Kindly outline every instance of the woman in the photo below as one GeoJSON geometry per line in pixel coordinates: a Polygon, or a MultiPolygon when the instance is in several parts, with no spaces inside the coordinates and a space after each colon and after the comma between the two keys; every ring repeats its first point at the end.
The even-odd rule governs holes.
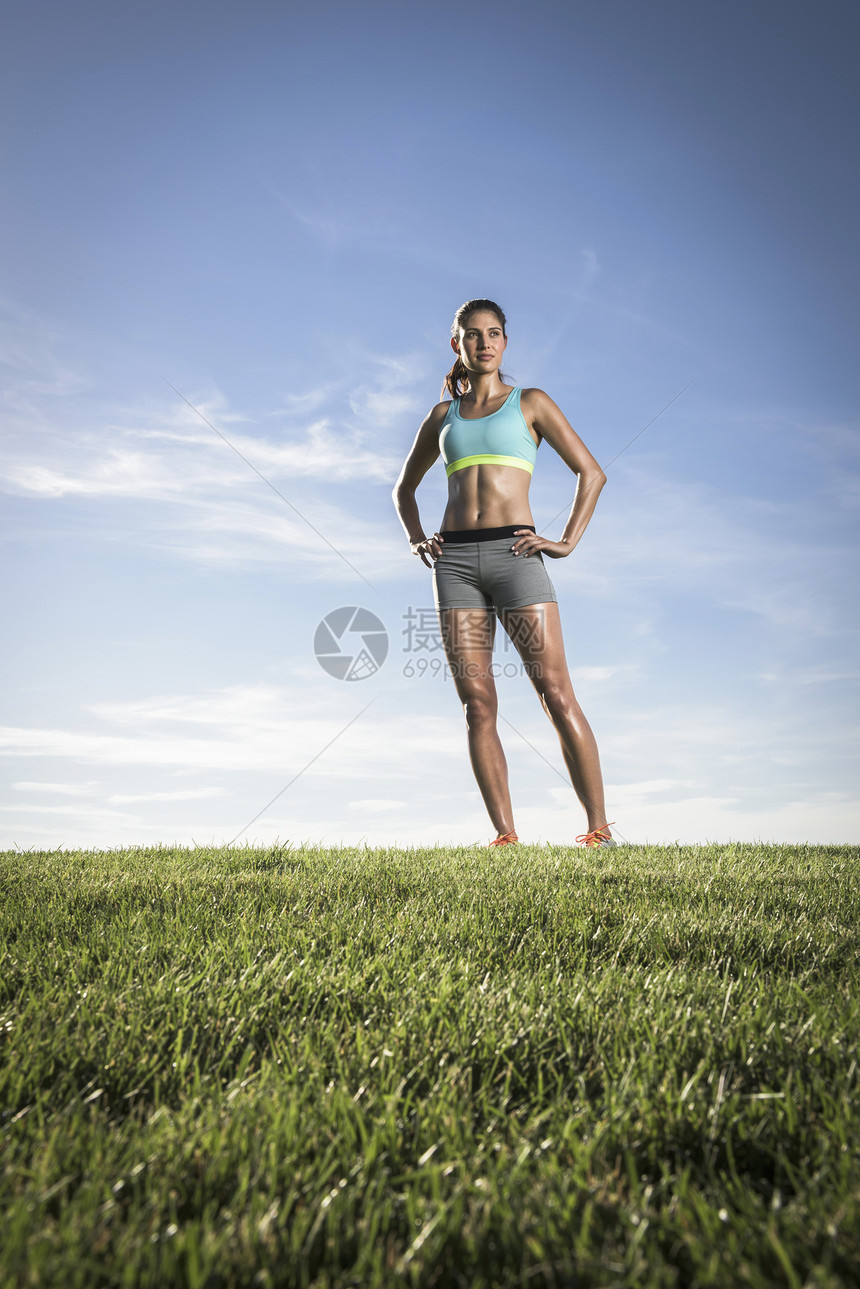
{"type": "Polygon", "coordinates": [[[499,369],[507,343],[505,315],[490,299],[466,301],[454,317],[451,345],[457,357],[442,389],[451,397],[437,404],[422,423],[392,495],[414,554],[433,570],[434,592],[446,654],[466,717],[471,764],[497,836],[489,846],[517,843],[505,760],[496,727],[497,695],[491,667],[496,613],[512,640],[557,732],[572,784],[587,816],[588,831],[575,840],[589,847],[615,846],[605,814],[603,785],[596,741],[574,695],[565,657],[557,600],[542,559],[567,557],[582,537],[606,479],[603,471],[553,401],[540,389],[522,389],[509,385],[499,369]],[[552,541],[536,534],[527,495],[538,445],[544,438],[578,477],[576,497],[561,539],[552,541]],[[448,478],[449,494],[440,532],[424,535],[415,498],[417,486],[441,453],[448,478]]]}

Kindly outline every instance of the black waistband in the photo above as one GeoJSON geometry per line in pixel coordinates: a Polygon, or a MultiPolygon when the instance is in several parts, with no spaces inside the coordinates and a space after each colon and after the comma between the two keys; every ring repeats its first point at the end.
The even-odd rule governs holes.
{"type": "Polygon", "coordinates": [[[534,526],[527,524],[469,530],[440,530],[440,535],[446,543],[459,544],[495,540],[512,537],[523,529],[533,533],[536,532],[534,526]]]}

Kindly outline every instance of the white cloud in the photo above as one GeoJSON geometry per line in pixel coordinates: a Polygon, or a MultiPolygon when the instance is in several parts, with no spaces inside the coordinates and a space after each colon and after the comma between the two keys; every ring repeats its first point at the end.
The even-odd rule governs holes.
{"type": "MultiPolygon", "coordinates": [[[[380,432],[395,426],[409,425],[415,429],[426,411],[419,403],[414,390],[422,377],[422,363],[418,354],[395,357],[362,351],[364,362],[374,367],[374,379],[372,383],[361,383],[350,395],[350,407],[359,423],[365,426],[365,433],[371,442],[378,444],[380,432]]],[[[401,463],[398,459],[390,480],[397,476],[401,463]]]]}
{"type": "Polygon", "coordinates": [[[12,790],[21,791],[31,791],[51,793],[57,795],[91,795],[98,792],[101,786],[100,781],[91,781],[87,783],[65,783],[22,781],[11,783],[12,790]]]}
{"type": "MultiPolygon", "coordinates": [[[[3,729],[0,748],[5,756],[62,758],[72,765],[97,764],[112,778],[101,799],[38,807],[15,803],[5,811],[31,839],[79,844],[80,835],[100,837],[103,844],[166,838],[229,840],[246,820],[265,810],[244,835],[256,841],[288,836],[315,842],[472,843],[490,830],[468,764],[465,733],[455,697],[442,704],[437,683],[372,690],[304,681],[289,685],[245,685],[93,705],[86,712],[104,728],[3,729]],[[76,825],[74,838],[50,829],[52,816],[67,817],[76,825]],[[110,807],[140,802],[146,815],[123,814],[110,807]],[[209,801],[205,816],[189,818],[187,803],[209,801]],[[266,803],[297,774],[296,782],[267,810],[266,803]],[[134,787],[122,788],[123,771],[133,771],[134,787]],[[347,728],[347,724],[372,697],[372,705],[347,728]]],[[[630,706],[598,732],[603,764],[612,768],[605,791],[609,813],[622,840],[659,842],[751,839],[835,841],[857,839],[860,804],[830,781],[826,758],[843,755],[829,728],[803,735],[788,716],[763,724],[749,721],[742,700],[646,709],[630,706]],[[653,772],[642,778],[643,763],[653,772]]],[[[514,726],[534,747],[523,744],[505,720],[500,726],[509,763],[518,830],[523,839],[570,843],[584,828],[583,815],[565,775],[553,730],[523,690],[521,710],[511,703],[506,709],[514,726]]],[[[511,697],[522,688],[511,682],[511,697]]]]}
{"type": "MultiPolygon", "coordinates": [[[[615,803],[615,808],[623,811],[631,806],[646,803],[658,796],[676,797],[688,789],[694,789],[698,786],[694,780],[684,779],[663,778],[623,784],[607,782],[605,786],[606,796],[615,803]]],[[[571,790],[560,785],[549,788],[550,795],[561,804],[569,804],[571,790]]]]}
{"type": "MultiPolygon", "coordinates": [[[[316,686],[234,686],[219,690],[123,703],[98,703],[87,710],[110,727],[108,731],[52,728],[44,729],[8,726],[0,728],[0,756],[68,758],[73,763],[181,768],[195,772],[214,770],[277,772],[287,778],[302,769],[330,742],[332,746],[319,761],[321,774],[349,774],[361,779],[404,773],[400,742],[389,735],[390,719],[372,707],[349,726],[375,694],[349,686],[334,688],[323,680],[316,686]],[[132,731],[127,734],[114,732],[118,727],[132,731]]],[[[437,716],[422,716],[421,742],[424,755],[445,756],[463,739],[454,739],[451,720],[437,716]]]]}
{"type": "Polygon", "coordinates": [[[203,799],[221,795],[221,790],[213,787],[191,790],[141,793],[131,794],[115,793],[110,795],[107,799],[110,804],[132,803],[140,801],[151,802],[161,801],[165,802],[203,799]]]}
{"type": "Polygon", "coordinates": [[[572,665],[571,670],[575,683],[601,684],[615,680],[634,681],[639,674],[641,669],[637,664],[631,663],[629,664],[605,666],[572,665]]]}
{"type": "Polygon", "coordinates": [[[123,824],[136,821],[137,816],[118,811],[106,810],[93,804],[85,805],[42,805],[35,807],[30,804],[11,805],[4,804],[0,806],[0,814],[25,814],[36,820],[44,816],[60,816],[80,819],[89,825],[98,824],[123,824]]]}
{"type": "Polygon", "coordinates": [[[401,810],[408,808],[409,802],[400,800],[387,798],[368,798],[347,802],[347,809],[370,814],[384,813],[401,810]]]}
{"type": "Polygon", "coordinates": [[[860,680],[860,670],[823,663],[812,667],[758,672],[757,678],[769,683],[776,683],[783,687],[806,686],[836,683],[843,683],[860,680]]]}
{"type": "Polygon", "coordinates": [[[305,427],[299,436],[293,433],[290,441],[275,441],[231,431],[227,436],[235,452],[216,436],[149,426],[142,429],[107,427],[99,432],[85,432],[72,438],[54,438],[50,446],[51,464],[44,462],[45,443],[41,444],[37,456],[31,443],[24,445],[0,467],[7,492],[53,499],[68,495],[171,501],[200,498],[211,492],[259,489],[260,483],[253,467],[288,496],[298,479],[319,479],[328,482],[346,482],[364,479],[389,484],[396,476],[400,461],[379,451],[379,447],[364,448],[353,433],[335,433],[327,419],[320,419],[305,427]],[[161,450],[152,447],[155,440],[162,444],[161,450]]]}
{"type": "Polygon", "coordinates": [[[331,401],[336,396],[337,390],[335,385],[327,384],[305,391],[281,393],[280,398],[281,406],[265,414],[270,417],[295,416],[307,416],[317,411],[331,401]]]}
{"type": "MultiPolygon", "coordinates": [[[[370,580],[403,574],[404,563],[388,492],[401,466],[400,449],[392,453],[390,425],[415,417],[410,387],[420,378],[411,359],[361,352],[349,358],[370,376],[352,392],[346,416],[337,409],[338,390],[331,387],[285,396],[281,413],[264,410],[254,418],[230,406],[221,393],[193,394],[196,408],[221,434],[211,431],[193,408],[171,393],[138,406],[100,405],[89,388],[82,399],[48,397],[46,386],[36,398],[30,381],[27,397],[6,405],[12,407],[0,469],[0,490],[49,503],[69,498],[91,504],[77,510],[75,523],[114,542],[126,540],[178,558],[208,565],[236,566],[284,560],[285,549],[303,557],[290,571],[299,580],[309,577],[350,578],[349,564],[370,580]],[[281,415],[278,433],[271,432],[271,417],[281,415]],[[250,433],[252,420],[268,428],[250,433]],[[123,502],[121,512],[104,507],[123,502]],[[310,408],[322,413],[307,420],[310,408]]],[[[26,356],[18,355],[11,386],[21,390],[26,356]]],[[[49,360],[39,352],[38,336],[30,340],[35,365],[49,360]]],[[[43,524],[51,525],[50,511],[42,510],[43,524]]]]}

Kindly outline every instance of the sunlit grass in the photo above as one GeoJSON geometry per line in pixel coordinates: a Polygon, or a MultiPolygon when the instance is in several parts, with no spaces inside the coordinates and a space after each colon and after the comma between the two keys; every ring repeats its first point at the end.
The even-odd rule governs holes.
{"type": "Polygon", "coordinates": [[[844,847],[620,848],[612,852],[522,846],[503,850],[240,849],[8,854],[2,857],[1,1088],[4,1220],[0,1274],[3,1285],[283,1286],[840,1286],[860,1283],[860,1108],[858,1104],[860,850],[844,847]]]}

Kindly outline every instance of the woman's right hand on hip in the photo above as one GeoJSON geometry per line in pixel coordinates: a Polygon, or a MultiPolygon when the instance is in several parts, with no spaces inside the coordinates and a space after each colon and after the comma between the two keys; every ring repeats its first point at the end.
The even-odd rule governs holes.
{"type": "Polygon", "coordinates": [[[444,539],[437,531],[430,537],[426,537],[418,541],[410,543],[412,553],[420,557],[425,566],[432,568],[435,561],[440,555],[444,539]]]}

